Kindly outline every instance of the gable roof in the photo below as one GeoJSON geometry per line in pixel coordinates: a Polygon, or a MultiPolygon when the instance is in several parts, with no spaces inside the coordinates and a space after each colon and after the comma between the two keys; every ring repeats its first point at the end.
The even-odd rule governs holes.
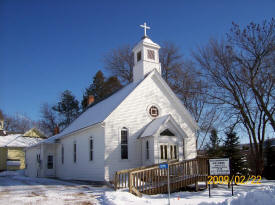
{"type": "Polygon", "coordinates": [[[1,136],[0,139],[0,147],[27,147],[35,144],[43,140],[41,138],[25,137],[21,135],[23,134],[9,134],[11,135],[1,136]]]}
{"type": "Polygon", "coordinates": [[[151,121],[146,127],[139,137],[141,138],[154,135],[157,132],[161,125],[162,125],[166,122],[169,117],[169,115],[164,115],[166,116],[159,117],[151,121]]]}
{"type": "Polygon", "coordinates": [[[33,128],[32,128],[23,134],[24,137],[33,137],[40,138],[44,138],[44,139],[48,137],[42,132],[42,131],[35,127],[33,128]]]}
{"type": "Polygon", "coordinates": [[[185,136],[185,134],[183,130],[181,128],[176,122],[173,117],[169,114],[168,115],[162,116],[157,118],[153,120],[149,123],[148,124],[138,138],[142,138],[152,136],[154,135],[164,127],[167,127],[167,123],[170,122],[172,123],[175,130],[178,133],[183,137],[185,136]]]}
{"type": "Polygon", "coordinates": [[[121,102],[134,90],[141,81],[137,81],[139,82],[134,82],[130,83],[107,98],[89,108],[84,112],[77,118],[67,127],[60,133],[47,139],[42,142],[46,143],[52,143],[63,136],[74,132],[91,126],[98,123],[102,122],[109,116],[112,111],[116,109],[121,102]]]}
{"type": "Polygon", "coordinates": [[[187,117],[191,125],[197,129],[198,127],[191,114],[187,111],[185,107],[182,103],[163,79],[157,70],[153,70],[145,76],[145,78],[139,81],[131,83],[119,90],[109,97],[102,101],[89,108],[84,112],[77,118],[67,127],[60,133],[49,138],[40,143],[53,143],[57,140],[64,136],[75,132],[89,127],[96,124],[103,122],[125,99],[129,94],[133,92],[138,85],[145,81],[148,77],[156,76],[157,78],[168,92],[171,97],[178,105],[187,117]]]}

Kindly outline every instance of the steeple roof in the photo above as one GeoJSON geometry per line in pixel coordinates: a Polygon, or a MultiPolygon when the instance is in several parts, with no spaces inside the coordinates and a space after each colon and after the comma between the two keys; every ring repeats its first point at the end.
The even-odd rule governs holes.
{"type": "Polygon", "coordinates": [[[160,46],[152,41],[148,36],[144,36],[136,45],[132,50],[134,51],[139,47],[142,45],[153,47],[159,49],[160,47],[160,46]]]}

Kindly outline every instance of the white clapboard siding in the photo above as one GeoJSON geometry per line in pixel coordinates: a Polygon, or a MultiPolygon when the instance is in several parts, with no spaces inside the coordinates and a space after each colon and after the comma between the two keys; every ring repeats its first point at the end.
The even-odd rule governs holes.
{"type": "Polygon", "coordinates": [[[56,151],[57,173],[57,177],[64,179],[87,180],[94,181],[104,181],[104,129],[101,125],[97,125],[78,133],[62,138],[58,144],[56,151]],[[90,140],[91,136],[93,139],[93,159],[94,160],[90,161],[90,140]],[[74,152],[73,147],[75,141],[77,149],[76,162],[75,164],[73,159],[74,152]],[[62,144],[64,147],[64,164],[62,164],[61,157],[61,150],[62,144]]]}
{"type": "MultiPolygon", "coordinates": [[[[137,137],[140,133],[142,128],[149,123],[152,119],[148,114],[148,110],[151,105],[157,105],[160,110],[160,116],[171,114],[172,116],[181,127],[186,134],[185,147],[185,156],[187,159],[196,157],[196,144],[195,129],[191,127],[188,121],[182,113],[175,105],[175,102],[169,97],[167,92],[163,89],[161,89],[160,83],[154,79],[154,75],[151,75],[144,80],[118,107],[105,121],[105,180],[111,180],[115,172],[115,171],[123,169],[137,167],[142,165],[141,152],[141,144],[137,137]],[[130,134],[128,142],[128,160],[122,160],[120,150],[120,129],[123,127],[128,128],[130,134]]],[[[178,149],[182,155],[182,146],[178,149]]],[[[146,152],[143,149],[142,152],[146,152]]]]}

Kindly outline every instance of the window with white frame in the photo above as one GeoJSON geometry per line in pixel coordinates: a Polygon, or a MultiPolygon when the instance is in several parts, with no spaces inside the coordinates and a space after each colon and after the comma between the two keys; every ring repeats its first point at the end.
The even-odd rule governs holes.
{"type": "Polygon", "coordinates": [[[76,151],[77,153],[76,142],[74,142],[73,149],[73,160],[75,164],[76,162],[77,158],[76,151]]]}
{"type": "Polygon", "coordinates": [[[173,144],[161,144],[160,147],[160,157],[163,161],[164,160],[178,159],[178,146],[173,144]]]}
{"type": "Polygon", "coordinates": [[[177,157],[177,145],[170,145],[170,159],[177,159],[178,155],[177,157]]]}
{"type": "Polygon", "coordinates": [[[161,159],[163,160],[167,160],[168,158],[168,145],[163,145],[165,144],[161,145],[160,145],[161,159]]]}
{"type": "Polygon", "coordinates": [[[90,146],[90,150],[89,154],[90,156],[89,157],[91,162],[93,159],[93,149],[94,145],[93,142],[94,144],[93,139],[91,136],[89,146],[90,146]]]}
{"type": "Polygon", "coordinates": [[[155,106],[151,106],[149,109],[149,114],[153,117],[158,117],[159,113],[159,111],[157,107],[155,106]]]}
{"type": "Polygon", "coordinates": [[[64,146],[62,144],[61,153],[61,161],[63,165],[64,163],[64,146]]]}
{"type": "Polygon", "coordinates": [[[155,60],[155,54],[154,50],[147,50],[147,58],[150,59],[155,60]]]}
{"type": "Polygon", "coordinates": [[[124,127],[124,128],[121,129],[121,159],[128,159],[128,129],[124,127]]]}
{"type": "Polygon", "coordinates": [[[174,145],[174,159],[178,159],[178,150],[177,145],[174,145]]]}
{"type": "Polygon", "coordinates": [[[140,50],[137,54],[137,62],[140,61],[142,56],[141,57],[141,52],[140,50]]]}
{"type": "Polygon", "coordinates": [[[48,155],[47,168],[49,169],[53,169],[53,155],[48,155]]]}
{"type": "Polygon", "coordinates": [[[149,141],[147,139],[146,144],[146,159],[149,160],[149,141]]]}

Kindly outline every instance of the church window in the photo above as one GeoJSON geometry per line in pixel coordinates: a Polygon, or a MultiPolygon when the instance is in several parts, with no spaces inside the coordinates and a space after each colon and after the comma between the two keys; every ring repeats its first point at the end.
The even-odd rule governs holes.
{"type": "Polygon", "coordinates": [[[37,162],[40,163],[40,154],[37,154],[37,162]]]}
{"type": "Polygon", "coordinates": [[[162,136],[175,136],[169,129],[165,129],[164,131],[159,134],[162,136]]]}
{"type": "Polygon", "coordinates": [[[147,58],[153,60],[155,60],[155,55],[154,50],[147,50],[147,58]]]}
{"type": "Polygon", "coordinates": [[[170,145],[170,159],[177,159],[177,145],[170,145]]]}
{"type": "Polygon", "coordinates": [[[122,127],[121,134],[121,159],[128,159],[128,129],[124,127],[123,129],[122,127]]]}
{"type": "Polygon", "coordinates": [[[77,160],[76,156],[77,158],[76,153],[76,142],[74,142],[73,151],[74,155],[73,156],[74,163],[76,163],[76,158],[77,160]]]}
{"type": "Polygon", "coordinates": [[[159,114],[158,108],[155,106],[151,106],[149,110],[149,114],[153,117],[157,117],[159,114]]]}
{"type": "Polygon", "coordinates": [[[168,159],[167,150],[168,152],[167,147],[169,146],[165,145],[160,145],[161,157],[161,159],[166,160],[168,159]]]}
{"type": "Polygon", "coordinates": [[[177,147],[178,146],[174,145],[174,159],[177,159],[178,158],[177,151],[177,147]]]}
{"type": "Polygon", "coordinates": [[[53,169],[53,156],[52,155],[48,155],[47,168],[49,169],[53,169]]]}
{"type": "Polygon", "coordinates": [[[137,54],[137,62],[141,60],[141,52],[140,50],[137,54]]]}
{"type": "Polygon", "coordinates": [[[185,141],[183,139],[183,147],[182,145],[183,151],[182,149],[183,156],[184,158],[185,146],[185,141]]]}
{"type": "Polygon", "coordinates": [[[90,161],[94,160],[93,159],[93,139],[91,136],[90,141],[90,161]]]}
{"type": "Polygon", "coordinates": [[[149,141],[147,139],[146,144],[146,159],[149,160],[149,141]]]}
{"type": "Polygon", "coordinates": [[[63,165],[64,163],[64,146],[62,144],[61,153],[61,159],[63,165]]]}

